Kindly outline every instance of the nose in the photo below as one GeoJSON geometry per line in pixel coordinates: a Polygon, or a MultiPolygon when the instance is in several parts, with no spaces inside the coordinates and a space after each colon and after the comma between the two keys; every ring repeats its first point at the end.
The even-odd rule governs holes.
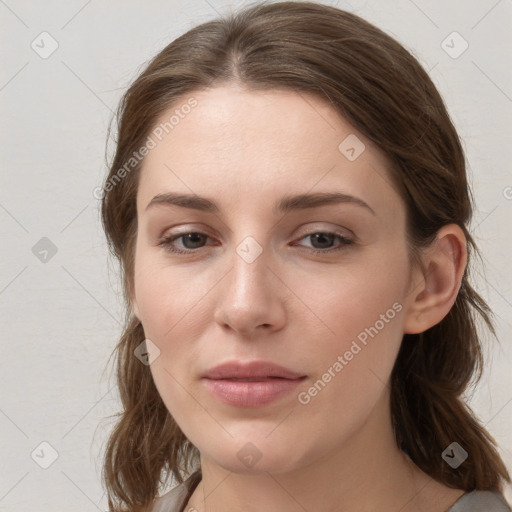
{"type": "Polygon", "coordinates": [[[264,250],[254,261],[247,260],[234,251],[232,268],[221,281],[218,288],[218,299],[214,315],[215,321],[224,329],[231,329],[241,336],[253,336],[262,333],[269,333],[279,330],[286,324],[286,313],[285,306],[287,289],[270,266],[271,262],[268,253],[264,250]]]}

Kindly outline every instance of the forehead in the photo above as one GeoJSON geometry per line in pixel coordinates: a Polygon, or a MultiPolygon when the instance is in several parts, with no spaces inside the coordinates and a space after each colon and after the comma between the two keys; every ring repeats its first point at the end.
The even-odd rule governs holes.
{"type": "Polygon", "coordinates": [[[228,85],[194,92],[173,104],[157,121],[150,136],[155,144],[143,161],[138,197],[139,209],[143,209],[155,194],[168,190],[209,196],[216,195],[219,203],[232,192],[236,192],[240,201],[253,201],[258,198],[278,197],[284,193],[303,193],[309,191],[337,190],[361,196],[378,209],[398,199],[387,170],[389,162],[384,152],[367,139],[338,114],[327,101],[312,95],[286,90],[250,91],[235,85],[228,85]]]}

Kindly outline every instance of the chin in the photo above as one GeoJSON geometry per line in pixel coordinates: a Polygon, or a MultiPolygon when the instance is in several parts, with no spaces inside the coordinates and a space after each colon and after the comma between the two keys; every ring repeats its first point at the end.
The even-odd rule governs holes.
{"type": "Polygon", "coordinates": [[[297,452],[297,443],[281,444],[281,450],[266,438],[254,436],[247,437],[247,441],[241,442],[232,438],[229,443],[218,443],[213,450],[200,450],[202,457],[206,456],[223,469],[237,474],[258,475],[277,474],[286,473],[308,464],[306,460],[308,454],[297,452]]]}

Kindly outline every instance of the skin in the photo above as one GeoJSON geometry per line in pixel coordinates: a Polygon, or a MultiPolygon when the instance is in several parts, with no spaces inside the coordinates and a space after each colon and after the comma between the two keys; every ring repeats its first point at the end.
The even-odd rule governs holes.
{"type": "MultiPolygon", "coordinates": [[[[432,247],[423,254],[424,270],[410,267],[405,236],[405,204],[391,185],[386,155],[344,120],[322,99],[285,90],[252,92],[232,83],[193,93],[199,104],[144,158],[137,199],[138,219],[133,298],[133,310],[142,323],[146,335],[161,351],[150,367],[158,392],[179,426],[200,452],[203,478],[184,510],[223,512],[245,511],[290,512],[318,510],[344,512],[388,510],[443,512],[463,494],[462,490],[448,488],[420,471],[395,445],[389,410],[389,379],[403,334],[422,332],[439,322],[449,311],[456,298],[467,259],[465,238],[458,225],[444,225],[432,247]],[[272,361],[308,376],[297,390],[268,405],[252,409],[226,405],[210,394],[199,377],[204,371],[228,360],[248,361],[257,359],[272,361]],[[307,405],[299,403],[297,393],[308,390],[349,347],[357,335],[376,322],[396,302],[402,308],[307,405]],[[326,205],[274,215],[271,207],[285,195],[335,191],[349,194],[365,201],[374,211],[351,203],[326,205]],[[190,193],[215,200],[220,210],[216,214],[168,204],[148,205],[156,195],[166,192],[190,193]],[[337,147],[349,134],[356,134],[366,149],[352,162],[337,147]],[[182,238],[169,244],[190,254],[174,254],[158,243],[161,238],[188,232],[205,233],[195,244],[182,238]],[[263,252],[249,264],[235,250],[248,235],[255,239],[263,252]],[[354,241],[340,250],[316,254],[312,251],[342,246],[338,238],[316,241],[314,233],[334,231],[354,241]],[[236,453],[250,441],[262,457],[251,468],[243,465],[236,453]]],[[[168,119],[176,108],[175,104],[161,119],[168,119]]]]}

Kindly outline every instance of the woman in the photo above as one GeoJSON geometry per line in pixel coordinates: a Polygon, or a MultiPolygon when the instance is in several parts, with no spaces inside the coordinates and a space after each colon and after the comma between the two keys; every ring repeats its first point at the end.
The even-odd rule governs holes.
{"type": "Polygon", "coordinates": [[[502,496],[502,483],[511,480],[490,436],[460,397],[472,379],[482,371],[482,353],[475,322],[479,314],[492,330],[489,307],[470,285],[467,265],[475,245],[467,228],[473,212],[462,147],[441,97],[422,67],[400,44],[359,17],[338,9],[307,2],[252,6],[235,15],[195,27],[161,51],[129,88],[120,105],[116,154],[104,186],[102,217],[109,244],[122,266],[128,317],[126,329],[116,349],[118,380],[124,410],[108,442],[103,470],[111,511],[351,511],[370,510],[425,511],[510,510],[502,496]],[[179,485],[162,497],[157,497],[163,477],[173,476],[179,485]]]}

